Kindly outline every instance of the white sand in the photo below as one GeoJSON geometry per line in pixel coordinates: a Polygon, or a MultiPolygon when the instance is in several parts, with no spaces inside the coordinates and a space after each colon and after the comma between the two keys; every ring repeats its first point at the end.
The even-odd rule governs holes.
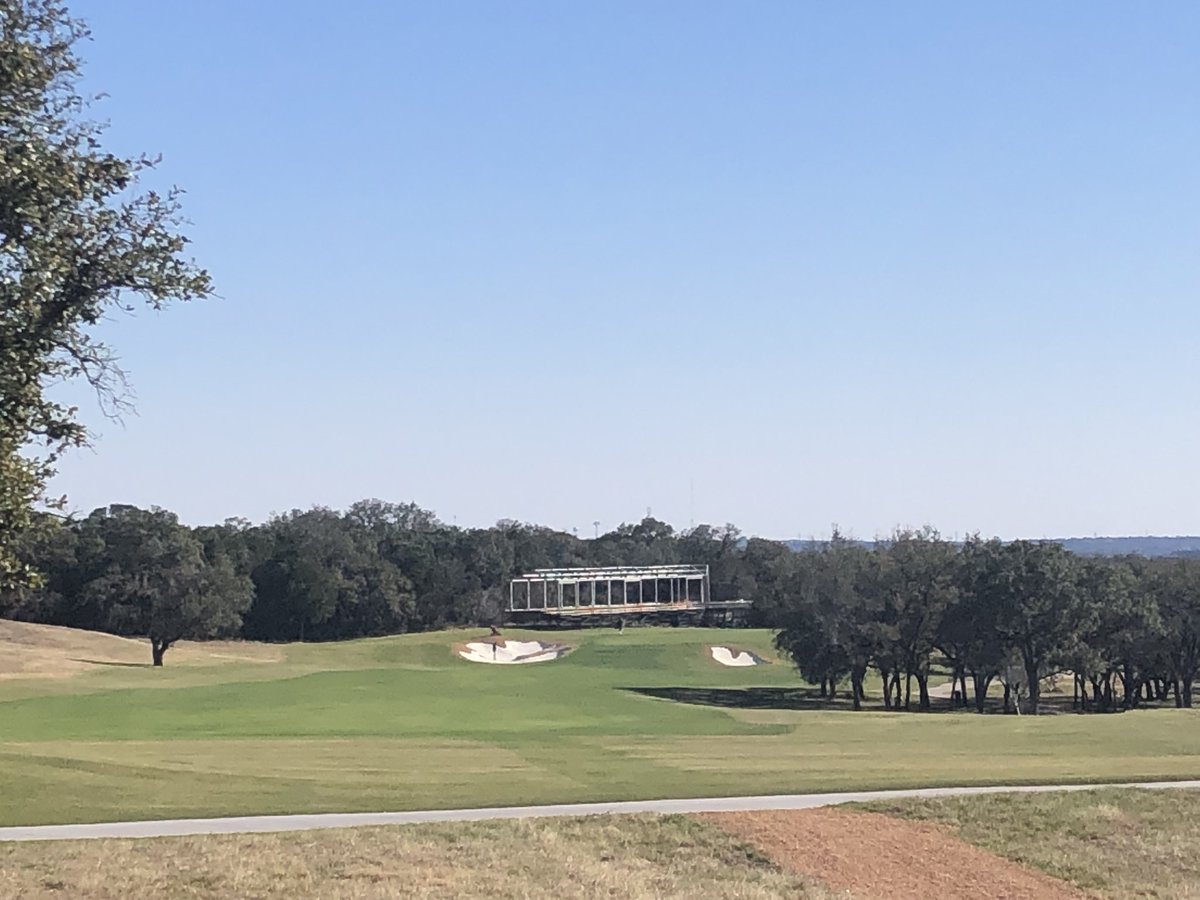
{"type": "Polygon", "coordinates": [[[459,655],[468,661],[492,664],[522,664],[554,660],[560,658],[569,648],[562,645],[544,643],[539,641],[524,641],[506,640],[495,644],[487,642],[468,642],[465,649],[459,651],[459,655]]]}
{"type": "Polygon", "coordinates": [[[730,648],[719,646],[711,646],[710,651],[713,659],[724,666],[735,667],[744,667],[760,665],[763,661],[753,654],[746,651],[739,651],[735,654],[730,648]]]}

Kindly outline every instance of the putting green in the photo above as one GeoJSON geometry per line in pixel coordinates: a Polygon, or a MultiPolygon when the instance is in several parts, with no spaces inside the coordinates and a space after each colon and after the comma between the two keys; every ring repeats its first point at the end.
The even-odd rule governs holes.
{"type": "Polygon", "coordinates": [[[1005,782],[1087,781],[1200,777],[1196,713],[1168,710],[1108,716],[984,717],[968,714],[891,714],[822,709],[788,664],[734,668],[714,664],[708,648],[727,643],[776,660],[767,631],[637,628],[553,633],[504,630],[511,640],[560,640],[576,648],[563,658],[535,665],[489,666],[464,661],[452,649],[483,634],[467,630],[319,645],[286,645],[261,653],[190,654],[184,664],[153,668],[96,659],[71,677],[11,677],[0,682],[0,825],[236,814],[351,811],[1005,782]]]}

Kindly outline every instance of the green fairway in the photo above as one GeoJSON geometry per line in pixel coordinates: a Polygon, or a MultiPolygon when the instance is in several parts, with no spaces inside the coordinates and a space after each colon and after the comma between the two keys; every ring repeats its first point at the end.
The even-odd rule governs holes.
{"type": "MultiPolygon", "coordinates": [[[[1200,718],[1191,711],[1155,710],[1121,715],[1028,717],[862,713],[817,708],[810,691],[784,662],[742,669],[718,666],[706,654],[712,644],[734,645],[774,659],[767,631],[645,628],[554,633],[576,649],[562,660],[525,666],[476,665],[455,658],[450,647],[479,631],[445,632],[333,644],[281,645],[262,657],[198,658],[159,670],[126,664],[95,667],[68,678],[16,678],[0,682],[0,825],[163,817],[472,806],[954,784],[1200,778],[1200,718]]],[[[505,636],[546,637],[508,630],[505,636]]]]}

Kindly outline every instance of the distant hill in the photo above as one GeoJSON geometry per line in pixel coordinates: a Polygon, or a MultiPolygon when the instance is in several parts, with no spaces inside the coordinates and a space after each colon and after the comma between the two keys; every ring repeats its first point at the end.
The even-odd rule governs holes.
{"type": "MultiPolygon", "coordinates": [[[[1070,551],[1084,556],[1105,556],[1138,555],[1146,557],[1200,557],[1200,536],[1124,536],[1120,537],[1080,537],[1047,539],[1061,544],[1070,551]]],[[[789,548],[797,552],[816,549],[824,545],[824,541],[802,540],[784,541],[789,548]]],[[[874,541],[862,541],[863,546],[872,546],[874,541]]]]}
{"type": "Polygon", "coordinates": [[[1065,548],[1082,555],[1124,555],[1133,554],[1150,557],[1200,556],[1200,536],[1128,536],[1126,537],[1101,537],[1057,539],[1065,548]]]}

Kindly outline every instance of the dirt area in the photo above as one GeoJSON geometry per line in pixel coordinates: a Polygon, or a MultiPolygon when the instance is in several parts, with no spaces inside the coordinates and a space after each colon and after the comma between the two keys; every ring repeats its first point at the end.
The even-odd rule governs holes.
{"type": "MultiPolygon", "coordinates": [[[[68,677],[104,666],[150,666],[151,655],[148,641],[77,629],[4,620],[0,620],[0,679],[55,677],[68,677]]],[[[271,662],[282,660],[282,650],[276,646],[232,641],[195,642],[183,641],[171,648],[168,658],[170,664],[214,664],[231,660],[271,662]]]]}
{"type": "Polygon", "coordinates": [[[993,855],[960,840],[939,826],[899,820],[882,814],[833,809],[707,814],[699,817],[754,845],[785,870],[817,878],[834,889],[849,891],[854,898],[886,898],[890,900],[922,900],[933,896],[943,900],[1081,900],[1090,896],[1068,884],[993,855]]]}

